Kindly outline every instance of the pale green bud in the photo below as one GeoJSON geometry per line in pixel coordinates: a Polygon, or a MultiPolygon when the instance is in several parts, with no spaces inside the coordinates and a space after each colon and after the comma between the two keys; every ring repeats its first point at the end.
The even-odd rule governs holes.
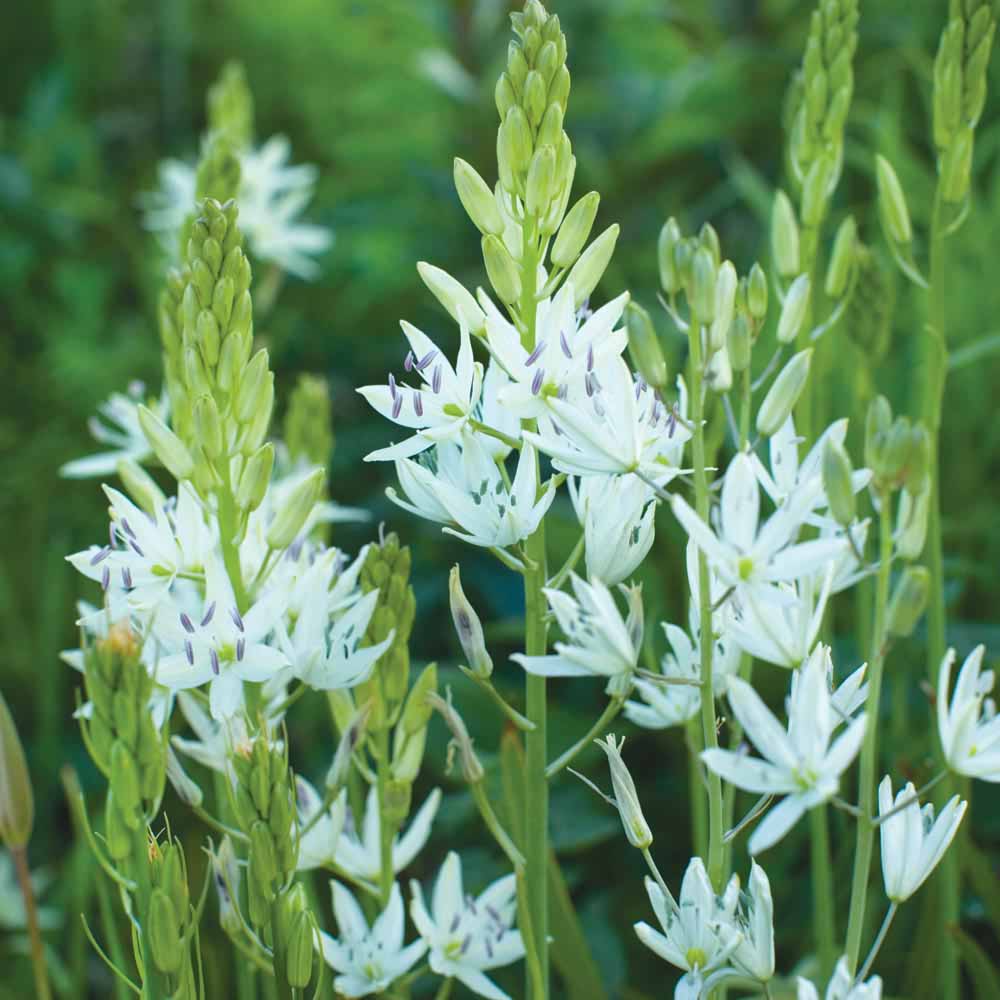
{"type": "Polygon", "coordinates": [[[495,102],[501,122],[505,117],[509,109],[516,104],[517,98],[510,79],[506,73],[502,73],[498,79],[495,89],[495,102]]]}
{"type": "Polygon", "coordinates": [[[485,328],[485,315],[473,296],[455,279],[445,271],[426,262],[419,262],[417,266],[418,272],[427,287],[456,322],[467,326],[471,333],[478,334],[485,328]]]}
{"type": "Polygon", "coordinates": [[[779,189],[776,193],[771,216],[771,241],[774,263],[779,275],[784,278],[795,277],[800,271],[800,256],[799,231],[793,206],[785,192],[779,189]]]}
{"type": "Polygon", "coordinates": [[[307,912],[300,912],[294,919],[289,935],[286,954],[286,968],[288,983],[292,988],[303,989],[308,986],[312,975],[314,944],[314,930],[311,915],[307,912]]]}
{"type": "Polygon", "coordinates": [[[498,132],[498,160],[505,164],[513,177],[517,178],[525,172],[529,165],[533,150],[531,130],[527,117],[519,104],[509,109],[503,123],[498,132]]]}
{"type": "Polygon", "coordinates": [[[130,829],[137,829],[141,821],[141,795],[135,761],[130,751],[120,738],[112,745],[110,774],[109,779],[123,820],[130,829]]]}
{"type": "Polygon", "coordinates": [[[267,544],[273,549],[282,550],[288,547],[302,530],[322,491],[325,476],[322,469],[316,469],[304,478],[294,487],[284,505],[278,512],[267,531],[267,544]]]}
{"type": "Polygon", "coordinates": [[[402,783],[411,783],[416,780],[422,764],[426,743],[426,731],[426,727],[413,734],[408,735],[397,726],[394,736],[394,747],[392,763],[392,776],[394,781],[402,783]]]}
{"type": "Polygon", "coordinates": [[[528,172],[526,186],[526,209],[529,215],[537,217],[543,213],[552,197],[556,163],[555,152],[551,146],[545,145],[538,148],[533,154],[528,172]]]}
{"type": "Polygon", "coordinates": [[[640,850],[647,850],[653,842],[652,832],[644,816],[634,782],[621,754],[621,749],[624,745],[624,737],[618,742],[613,734],[609,734],[604,740],[596,740],[597,745],[605,752],[609,764],[614,798],[613,803],[617,807],[627,838],[632,846],[640,850]]]}
{"type": "Polygon", "coordinates": [[[715,261],[711,249],[701,246],[695,251],[692,263],[692,275],[688,292],[690,311],[698,324],[711,324],[715,314],[715,301],[717,274],[715,261]]]}
{"type": "Polygon", "coordinates": [[[890,636],[905,637],[910,636],[926,608],[930,589],[930,575],[925,566],[907,566],[901,576],[892,595],[887,615],[887,626],[890,636]]]}
{"type": "Polygon", "coordinates": [[[953,204],[961,203],[969,191],[973,153],[973,129],[966,127],[959,130],[951,144],[942,157],[940,166],[942,189],[942,196],[946,202],[953,204]]]}
{"type": "Polygon", "coordinates": [[[512,40],[508,45],[507,75],[511,82],[515,93],[519,94],[523,92],[524,83],[528,73],[528,64],[521,47],[517,42],[512,40]]]}
{"type": "Polygon", "coordinates": [[[27,845],[32,833],[34,817],[34,806],[32,786],[24,752],[13,717],[4,698],[0,693],[0,839],[12,850],[22,849],[27,845]]]}
{"type": "Polygon", "coordinates": [[[668,296],[672,296],[680,290],[682,282],[677,266],[675,250],[682,238],[680,228],[675,219],[671,217],[665,223],[660,232],[657,247],[657,254],[661,287],[668,296]]]}
{"type": "Polygon", "coordinates": [[[619,224],[613,224],[594,240],[578,259],[570,271],[567,280],[574,288],[574,304],[577,309],[587,300],[602,277],[614,251],[620,229],[619,224]]]}
{"type": "Polygon", "coordinates": [[[784,423],[794,408],[807,382],[813,349],[809,348],[793,356],[775,380],[767,394],[758,412],[756,424],[759,433],[767,437],[773,435],[784,423]]]}
{"type": "Polygon", "coordinates": [[[739,282],[738,275],[732,262],[727,260],[722,263],[717,273],[715,293],[714,316],[710,330],[710,344],[713,350],[719,350],[725,346],[734,314],[736,293],[739,282]]]}
{"type": "Polygon", "coordinates": [[[924,549],[928,522],[930,491],[926,490],[916,495],[912,494],[904,487],[900,494],[897,515],[897,521],[895,537],[895,546],[897,554],[904,559],[910,560],[918,558],[924,549]]]}
{"type": "Polygon", "coordinates": [[[248,423],[261,404],[267,382],[271,374],[269,370],[269,358],[267,350],[262,348],[253,357],[242,373],[236,391],[234,409],[239,423],[248,423]]]}
{"type": "MultiPolygon", "coordinates": [[[[231,392],[248,361],[252,347],[252,338],[239,332],[232,332],[224,339],[220,352],[219,362],[216,373],[216,378],[219,388],[225,392],[231,392]]],[[[245,293],[248,300],[250,295],[245,293]]]]}
{"type": "Polygon", "coordinates": [[[582,250],[590,234],[599,204],[600,198],[597,192],[590,192],[579,199],[568,213],[559,230],[552,247],[550,258],[553,265],[564,268],[571,266],[582,250]]]}
{"type": "Polygon", "coordinates": [[[551,103],[546,110],[536,136],[536,146],[551,145],[554,149],[561,143],[564,117],[561,106],[556,103],[551,103]]]}
{"type": "Polygon", "coordinates": [[[878,154],[876,158],[876,171],[879,201],[881,216],[887,233],[895,243],[906,244],[912,241],[912,227],[903,189],[893,168],[887,159],[878,154]]]}
{"type": "Polygon", "coordinates": [[[823,138],[830,143],[839,143],[842,139],[842,135],[849,111],[852,94],[852,87],[845,85],[835,91],[826,114],[823,124],[823,138]]]}
{"type": "Polygon", "coordinates": [[[428,694],[437,690],[437,666],[435,662],[427,665],[417,678],[407,697],[399,723],[398,728],[408,735],[415,734],[426,727],[432,713],[432,708],[426,699],[428,694]]]}
{"type": "Polygon", "coordinates": [[[837,231],[825,281],[825,292],[828,297],[835,299],[841,297],[846,290],[854,264],[857,244],[857,228],[853,216],[848,215],[843,221],[837,231]]]}
{"type": "Polygon", "coordinates": [[[554,40],[547,40],[543,44],[536,57],[536,68],[541,75],[547,87],[551,82],[561,62],[558,47],[554,40]]]}
{"type": "Polygon", "coordinates": [[[217,404],[212,396],[202,395],[195,400],[193,412],[195,429],[199,443],[210,460],[216,460],[222,453],[223,443],[221,422],[217,404]]]}
{"type": "Polygon", "coordinates": [[[149,903],[148,928],[144,928],[148,934],[153,961],[160,972],[169,975],[177,973],[180,969],[184,953],[182,934],[177,912],[168,894],[160,888],[153,890],[149,903]]]}
{"type": "Polygon", "coordinates": [[[564,63],[557,70],[549,87],[548,94],[549,101],[558,103],[562,109],[564,113],[567,105],[571,86],[571,77],[567,67],[564,63]]]}
{"type": "Polygon", "coordinates": [[[166,502],[166,498],[159,486],[146,470],[131,458],[119,460],[116,471],[130,497],[147,513],[152,515],[166,502]]]}
{"type": "Polygon", "coordinates": [[[901,485],[901,480],[905,478],[913,450],[914,441],[912,424],[908,417],[902,416],[895,421],[887,434],[881,463],[873,468],[873,473],[876,479],[894,487],[901,485]]]}
{"type": "Polygon", "coordinates": [[[727,349],[732,369],[737,372],[741,372],[750,366],[752,352],[752,336],[749,321],[743,313],[737,313],[730,327],[727,342],[727,349]]]}
{"type": "Polygon", "coordinates": [[[547,104],[547,85],[542,75],[536,70],[530,70],[525,81],[522,102],[529,121],[532,126],[537,128],[545,112],[547,104]]]}
{"type": "Polygon", "coordinates": [[[464,593],[461,583],[459,566],[455,564],[450,571],[449,582],[449,591],[450,607],[454,626],[465,656],[467,665],[475,675],[487,680],[493,672],[493,663],[486,646],[482,625],[478,615],[464,593]]]}
{"type": "Polygon", "coordinates": [[[728,344],[721,349],[712,353],[705,367],[705,373],[704,377],[706,386],[719,394],[724,394],[732,388],[733,380],[733,371],[729,356],[728,344]]]}
{"type": "Polygon", "coordinates": [[[456,157],[454,161],[454,183],[461,202],[471,220],[483,234],[502,235],[505,227],[493,193],[484,180],[472,166],[465,161],[456,157]]]}
{"type": "Polygon", "coordinates": [[[502,240],[495,236],[490,235],[483,237],[481,244],[484,261],[490,282],[501,301],[509,305],[519,301],[521,296],[521,284],[520,271],[502,240]]]}
{"type": "MultiPolygon", "coordinates": [[[[965,87],[964,92],[963,111],[966,122],[972,126],[977,124],[982,113],[987,93],[987,71],[994,37],[995,25],[992,21],[980,40],[967,58],[964,76],[965,87]]],[[[989,13],[987,8],[983,7],[978,13],[989,13]]]]}
{"type": "Polygon", "coordinates": [[[138,406],[138,417],[141,428],[156,456],[174,477],[179,481],[189,478],[194,468],[194,462],[188,450],[180,439],[166,425],[159,417],[142,404],[138,406]]]}
{"type": "Polygon", "coordinates": [[[852,523],[856,515],[856,502],[852,480],[853,469],[848,455],[842,444],[830,437],[825,445],[822,466],[822,482],[833,517],[842,527],[852,523]]]}
{"type": "Polygon", "coordinates": [[[801,274],[793,282],[789,289],[784,301],[778,323],[776,334],[778,342],[782,344],[793,343],[798,336],[809,308],[811,289],[810,280],[808,274],[801,274]]]}
{"type": "Polygon", "coordinates": [[[267,441],[253,453],[246,462],[240,475],[237,488],[236,501],[240,509],[249,512],[256,510],[263,500],[270,482],[274,460],[274,445],[267,441]]]}
{"type": "Polygon", "coordinates": [[[832,182],[835,171],[835,163],[831,156],[825,155],[815,160],[809,170],[803,183],[801,206],[801,214],[803,225],[810,227],[818,227],[824,216],[827,203],[832,192],[832,182]]]}
{"type": "Polygon", "coordinates": [[[768,300],[768,287],[766,274],[760,264],[755,262],[750,271],[747,288],[747,307],[751,316],[758,324],[763,322],[767,314],[768,300]]]}
{"type": "Polygon", "coordinates": [[[706,222],[702,226],[698,235],[698,242],[700,246],[705,248],[711,253],[713,263],[716,269],[720,266],[721,260],[721,247],[719,238],[716,230],[711,224],[706,222]]]}
{"type": "Polygon", "coordinates": [[[628,339],[629,353],[635,368],[650,386],[660,390],[666,386],[668,378],[667,365],[658,336],[649,313],[642,307],[630,301],[626,307],[625,316],[628,339]]]}

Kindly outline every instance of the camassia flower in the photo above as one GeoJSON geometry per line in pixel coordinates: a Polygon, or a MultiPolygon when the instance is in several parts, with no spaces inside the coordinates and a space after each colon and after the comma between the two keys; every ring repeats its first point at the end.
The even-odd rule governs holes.
{"type": "Polygon", "coordinates": [[[787,732],[749,684],[737,677],[731,680],[728,694],[731,710],[762,757],[756,759],[737,751],[714,748],[704,751],[701,756],[707,767],[737,787],[763,795],[785,795],[784,799],[768,812],[749,840],[749,852],[754,856],[779,841],[806,811],[830,799],[838,790],[840,776],[859,752],[867,717],[863,714],[848,723],[844,732],[830,743],[840,720],[834,708],[827,678],[826,661],[829,649],[819,645],[803,666],[791,689],[788,707],[789,721],[787,732]]]}
{"type": "MultiPolygon", "coordinates": [[[[848,970],[846,957],[842,957],[838,962],[825,994],[825,1000],[882,1000],[882,979],[875,975],[865,983],[856,982],[848,970]]],[[[819,1000],[819,993],[816,987],[809,981],[799,976],[797,983],[797,1000],[819,1000]]]]}
{"type": "Polygon", "coordinates": [[[933,804],[928,804],[921,808],[913,784],[909,782],[893,799],[891,778],[885,775],[878,789],[880,827],[882,868],[886,895],[893,902],[903,902],[915,893],[935,868],[954,837],[965,813],[967,803],[954,796],[948,801],[935,821],[933,804]]]}
{"type": "Polygon", "coordinates": [[[629,609],[627,618],[623,618],[610,590],[598,580],[589,583],[571,573],[571,583],[575,596],[550,588],[544,590],[548,603],[567,641],[554,643],[555,653],[541,656],[517,654],[511,657],[529,673],[549,677],[588,676],[607,677],[609,694],[626,694],[630,688],[641,651],[644,621],[640,587],[621,588],[626,597],[629,609]]]}
{"type": "Polygon", "coordinates": [[[429,337],[405,321],[401,325],[410,347],[404,362],[405,371],[418,375],[422,383],[418,389],[399,381],[390,373],[387,385],[372,385],[359,388],[358,392],[383,416],[401,426],[416,432],[397,444],[374,451],[365,457],[366,461],[394,460],[413,456],[439,442],[459,440],[479,402],[483,378],[483,366],[474,360],[468,328],[464,323],[460,325],[460,345],[455,368],[429,337]]]}
{"type": "Polygon", "coordinates": [[[457,853],[450,852],[440,870],[434,888],[430,911],[426,906],[422,889],[416,881],[411,883],[412,898],[410,912],[419,933],[430,949],[429,961],[432,969],[437,975],[455,977],[477,995],[490,1000],[512,1000],[484,972],[504,966],[523,957],[525,950],[520,931],[512,927],[516,913],[516,888],[514,875],[505,876],[492,883],[475,899],[464,893],[460,860],[457,853]]]}
{"type": "Polygon", "coordinates": [[[1000,722],[993,699],[987,697],[994,685],[993,670],[981,671],[985,647],[979,644],[965,659],[950,699],[951,675],[955,660],[955,649],[949,649],[942,661],[939,672],[937,696],[937,711],[939,736],[947,765],[957,773],[993,783],[1000,782],[1000,722]]]}
{"type": "Polygon", "coordinates": [[[321,948],[324,959],[338,974],[333,983],[338,995],[354,998],[383,993],[396,980],[407,973],[427,950],[426,942],[419,939],[404,947],[405,921],[404,905],[398,884],[393,883],[388,903],[370,927],[360,906],[350,891],[339,882],[331,881],[334,914],[337,922],[338,938],[320,931],[321,948]]]}

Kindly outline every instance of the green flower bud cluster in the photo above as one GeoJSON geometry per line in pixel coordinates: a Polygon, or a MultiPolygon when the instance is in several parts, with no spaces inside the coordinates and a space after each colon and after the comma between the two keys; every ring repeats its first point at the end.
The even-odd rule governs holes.
{"type": "Polygon", "coordinates": [[[298,831],[293,779],[288,762],[286,749],[269,741],[265,734],[259,732],[248,752],[234,752],[229,758],[235,780],[233,808],[239,827],[248,835],[247,886],[248,913],[251,923],[259,928],[271,920],[271,907],[285,891],[294,875],[298,852],[298,831]]]}
{"type": "Polygon", "coordinates": [[[334,448],[334,437],[332,426],[330,398],[326,380],[321,377],[302,373],[291,393],[283,424],[283,438],[293,463],[302,463],[312,466],[327,466],[334,448]]]}
{"type": "Polygon", "coordinates": [[[225,64],[217,80],[209,89],[206,96],[207,121],[210,132],[225,134],[235,149],[245,149],[251,145],[254,135],[254,103],[242,63],[231,61],[225,64]]]}
{"type": "Polygon", "coordinates": [[[109,630],[107,637],[97,641],[87,649],[84,660],[85,689],[92,706],[91,716],[83,723],[87,746],[95,763],[108,780],[110,785],[106,801],[105,832],[109,854],[117,862],[124,862],[132,856],[135,832],[147,824],[152,804],[158,803],[164,789],[166,760],[164,737],[156,729],[149,708],[154,683],[140,657],[141,648],[138,640],[127,623],[118,623],[109,630]]]}
{"type": "Polygon", "coordinates": [[[889,401],[879,395],[870,404],[866,421],[865,446],[865,462],[872,469],[874,489],[882,495],[904,487],[914,498],[925,492],[929,484],[930,436],[922,424],[913,424],[905,415],[894,419],[889,401]]]}
{"type": "Polygon", "coordinates": [[[853,57],[857,46],[858,0],[821,0],[811,18],[809,33],[801,67],[791,84],[786,109],[786,123],[789,131],[788,154],[792,174],[801,186],[801,211],[803,224],[810,227],[818,226],[840,174],[843,157],[843,133],[853,93],[853,57]]]}
{"type": "Polygon", "coordinates": [[[949,21],[942,34],[934,66],[933,134],[939,157],[938,163],[944,201],[951,203],[961,202],[968,192],[973,150],[973,134],[984,107],[987,91],[987,72],[996,23],[991,4],[985,0],[950,0],[949,21]]]}
{"type": "Polygon", "coordinates": [[[300,883],[293,886],[281,899],[278,904],[276,925],[273,929],[275,945],[285,956],[285,972],[288,985],[295,989],[303,989],[309,985],[313,972],[315,942],[319,940],[316,921],[309,906],[304,886],[300,883]]]}
{"type": "Polygon", "coordinates": [[[876,363],[886,355],[890,344],[893,316],[896,298],[896,285],[892,270],[885,265],[878,255],[864,244],[858,243],[854,251],[854,264],[856,275],[850,290],[843,319],[842,328],[860,350],[876,363]]]}
{"type": "Polygon", "coordinates": [[[375,645],[393,634],[393,641],[380,658],[371,677],[357,688],[355,694],[358,705],[370,701],[373,711],[368,725],[375,731],[391,725],[409,687],[409,640],[415,617],[415,595],[410,584],[411,554],[409,548],[401,546],[396,533],[391,533],[378,543],[369,545],[359,576],[360,585],[364,594],[378,589],[378,600],[362,642],[363,646],[375,645]]]}
{"type": "Polygon", "coordinates": [[[148,859],[151,888],[146,916],[146,935],[149,942],[152,961],[165,980],[166,995],[172,1000],[195,1000],[199,995],[191,955],[191,944],[197,929],[197,915],[190,900],[185,859],[180,844],[172,839],[161,845],[153,838],[149,845],[148,859]]]}
{"type": "MultiPolygon", "coordinates": [[[[565,213],[575,170],[575,162],[570,141],[562,127],[570,89],[570,76],[566,64],[566,41],[557,16],[550,16],[538,0],[528,0],[522,12],[510,15],[517,39],[510,42],[506,69],[499,78],[495,92],[496,103],[501,121],[497,143],[500,184],[510,197],[520,201],[525,216],[537,221],[538,232],[545,237],[555,233],[565,213]]],[[[492,233],[494,250],[499,242],[492,233]]]]}

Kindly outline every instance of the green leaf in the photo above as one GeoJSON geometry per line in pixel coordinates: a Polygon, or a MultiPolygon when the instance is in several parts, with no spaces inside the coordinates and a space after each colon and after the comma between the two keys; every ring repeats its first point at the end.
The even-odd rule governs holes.
{"type": "Polygon", "coordinates": [[[994,333],[985,335],[962,347],[952,352],[949,358],[948,368],[951,372],[974,363],[993,354],[1000,353],[1000,333],[994,333]]]}
{"type": "Polygon", "coordinates": [[[956,927],[951,932],[957,944],[962,959],[973,983],[974,991],[977,1000],[993,1000],[1000,995],[1000,974],[985,951],[974,939],[956,927]]]}

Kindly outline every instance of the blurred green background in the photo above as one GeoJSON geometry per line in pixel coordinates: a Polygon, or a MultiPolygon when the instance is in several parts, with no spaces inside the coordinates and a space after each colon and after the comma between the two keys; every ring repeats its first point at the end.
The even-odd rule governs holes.
{"type": "MultiPolygon", "coordinates": [[[[85,975],[95,996],[107,996],[108,978],[82,939],[74,910],[92,907],[86,850],[72,843],[59,780],[60,765],[71,761],[92,793],[99,788],[70,719],[77,682],[56,654],[74,642],[73,602],[86,591],[62,558],[97,538],[105,515],[98,485],[58,479],[59,464],[95,449],[85,423],[100,401],[135,377],[159,387],[159,351],[154,307],[165,263],[141,223],[137,195],[156,186],[156,164],[166,156],[194,157],[204,122],[204,92],[228,58],[243,61],[256,101],[258,140],[278,132],[290,136],[296,161],[317,163],[322,175],[308,217],[336,233],[316,282],[286,281],[273,309],[257,320],[258,339],[269,346],[282,400],[302,370],[323,374],[331,384],[336,438],[330,489],[335,500],[371,510],[374,523],[337,529],[336,544],[356,550],[383,520],[414,548],[420,622],[414,633],[414,658],[453,664],[457,651],[446,614],[446,573],[461,558],[467,591],[484,617],[494,621],[499,681],[516,699],[520,671],[504,662],[518,635],[519,581],[490,560],[387,504],[390,468],[360,464],[361,455],[387,440],[387,428],[352,389],[399,369],[404,351],[397,320],[404,317],[450,344],[455,332],[416,276],[415,261],[430,260],[473,287],[483,281],[477,236],[453,192],[450,164],[460,154],[491,180],[495,171],[493,86],[506,52],[508,3],[497,0],[291,0],[275,5],[242,1],[12,0],[0,45],[5,80],[0,98],[0,519],[4,525],[0,582],[1,685],[15,711],[33,768],[39,816],[31,861],[56,877],[44,900],[62,913],[63,931],[51,934],[72,983],[85,975]]],[[[675,359],[681,350],[656,305],[655,240],[665,216],[675,213],[687,231],[710,219],[740,271],[767,254],[767,220],[773,187],[783,182],[781,113],[784,88],[799,59],[812,4],[790,0],[569,0],[554,4],[568,38],[573,85],[567,123],[578,161],[576,188],[602,193],[599,223],[621,222],[619,248],[598,295],[627,289],[653,312],[675,359]]],[[[1000,103],[996,72],[977,144],[974,209],[951,254],[949,317],[956,360],[946,407],[943,475],[952,641],[961,654],[979,640],[998,651],[999,560],[1000,424],[994,417],[1000,366],[1000,283],[992,279],[1000,221],[1000,103]]],[[[918,234],[927,222],[934,176],[927,127],[930,68],[947,2],[870,0],[862,5],[856,93],[848,128],[846,164],[832,223],[853,210],[867,243],[882,245],[872,204],[874,152],[889,154],[907,189],[918,234]]],[[[660,997],[664,967],[634,939],[631,923],[648,917],[639,860],[628,850],[613,813],[568,777],[554,791],[553,837],[610,996],[660,997]]],[[[657,835],[656,851],[667,878],[676,881],[688,856],[687,779],[681,735],[636,733],[628,752],[657,835]]],[[[971,824],[980,876],[963,897],[965,929],[995,955],[1000,814],[996,792],[980,784],[971,824]]],[[[769,864],[780,928],[779,967],[786,970],[809,946],[808,856],[801,830],[769,864]]],[[[467,845],[472,879],[488,876],[498,865],[459,787],[442,775],[445,735],[438,731],[427,780],[453,788],[417,875],[427,878],[449,845],[467,845]]],[[[683,621],[684,583],[677,530],[663,513],[646,584],[650,638],[662,652],[658,617],[683,621]]],[[[912,344],[924,310],[919,291],[899,283],[891,351],[872,374],[874,385],[905,410],[911,397],[912,344]]],[[[903,962],[933,901],[931,887],[899,919],[880,962],[894,995],[916,995],[924,966],[903,962]]],[[[601,691],[584,683],[554,687],[553,752],[577,737],[601,707],[601,691]]],[[[322,705],[293,719],[296,760],[308,777],[321,777],[331,748],[322,705]]],[[[919,713],[926,710],[920,635],[895,650],[890,666],[919,713]]],[[[489,708],[458,682],[455,693],[488,760],[500,729],[489,708]]],[[[899,773],[923,774],[930,732],[889,739],[886,760],[899,773]]],[[[210,985],[226,996],[228,950],[218,947],[212,907],[205,921],[210,985]]],[[[837,865],[847,867],[854,842],[846,821],[833,815],[837,865]]],[[[0,996],[27,996],[28,964],[19,956],[0,996]]],[[[842,334],[843,387],[866,360],[842,334]]],[[[845,668],[857,663],[846,614],[838,644],[845,668]]],[[[573,526],[565,509],[554,533],[558,550],[573,526]]],[[[779,696],[785,675],[762,669],[763,683],[779,696]]],[[[604,781],[599,761],[583,756],[580,767],[604,781]]],[[[19,937],[2,935],[0,950],[20,954],[19,937]]],[[[192,826],[190,843],[196,871],[200,832],[192,826]]]]}

